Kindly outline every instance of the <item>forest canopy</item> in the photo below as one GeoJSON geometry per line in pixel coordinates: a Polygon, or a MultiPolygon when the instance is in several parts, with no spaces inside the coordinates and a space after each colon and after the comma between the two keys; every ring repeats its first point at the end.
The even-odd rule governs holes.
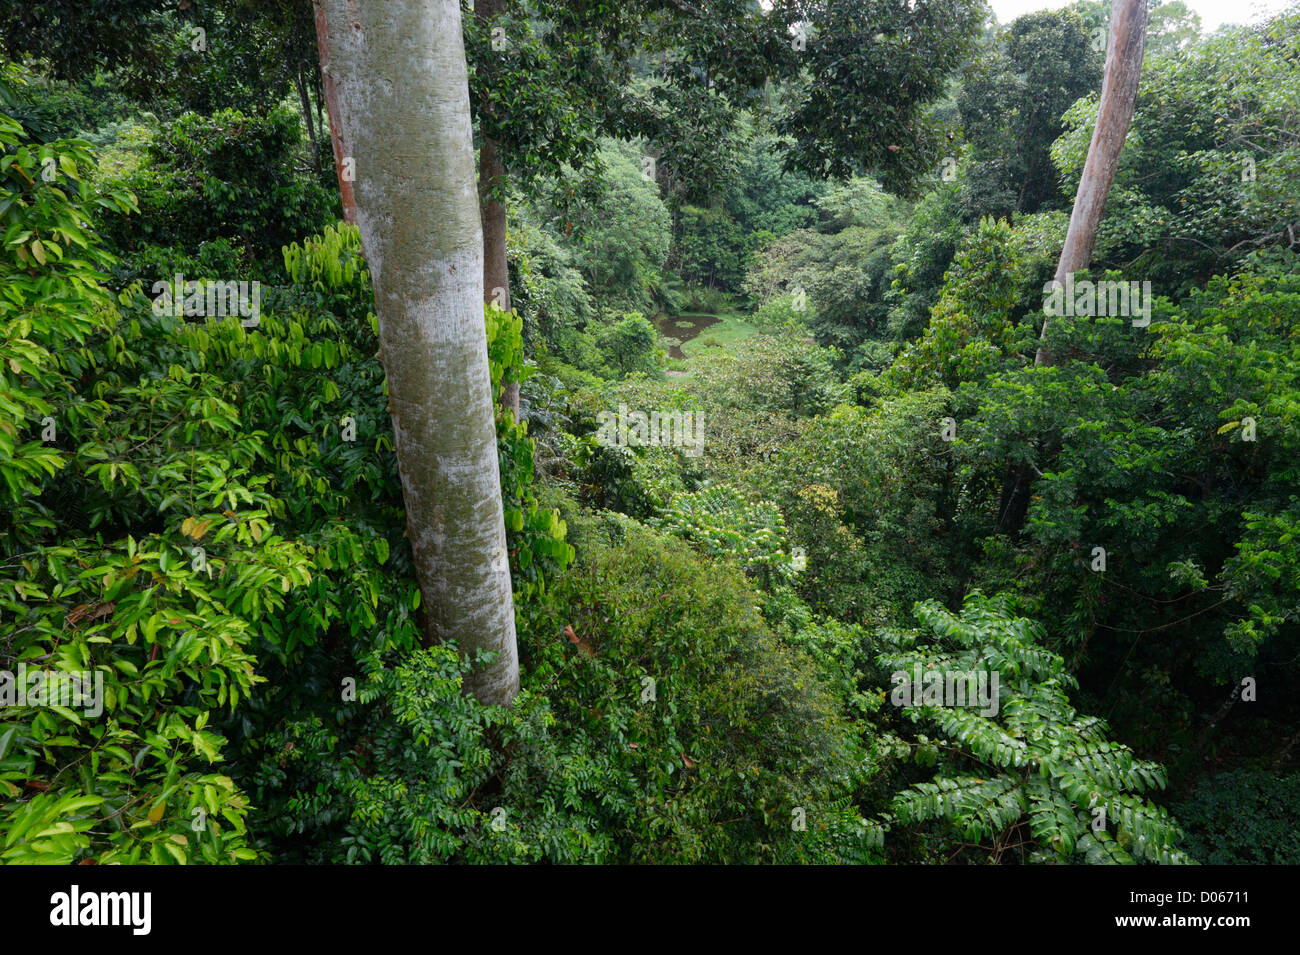
{"type": "Polygon", "coordinates": [[[8,864],[786,863],[791,864],[1296,864],[1300,663],[1300,8],[1208,33],[1185,3],[1087,0],[1000,23],[980,0],[827,0],[755,3],[412,0],[427,17],[402,33],[363,3],[364,30],[342,31],[342,0],[98,1],[0,4],[0,860],[8,864]],[[1121,101],[1122,13],[1139,17],[1131,103],[1121,101]],[[1103,189],[1081,266],[1067,265],[1096,182],[1103,189]],[[1125,113],[1106,179],[1100,154],[1117,109],[1125,113]]]}

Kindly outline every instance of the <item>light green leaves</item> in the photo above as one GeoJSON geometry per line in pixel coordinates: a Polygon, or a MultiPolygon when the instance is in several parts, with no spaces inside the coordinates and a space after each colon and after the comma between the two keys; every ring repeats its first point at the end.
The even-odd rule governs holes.
{"type": "MultiPolygon", "coordinates": [[[[977,591],[968,596],[959,615],[930,600],[914,608],[924,629],[907,634],[880,631],[885,644],[893,648],[880,655],[881,667],[964,672],[990,668],[1002,673],[999,713],[989,716],[979,709],[930,704],[915,711],[923,722],[934,725],[947,742],[933,782],[917,783],[897,795],[882,822],[918,823],[941,820],[955,827],[964,840],[988,846],[996,859],[1012,826],[1026,815],[1037,846],[1030,854],[1035,861],[1068,861],[1079,856],[1087,863],[1131,862],[1139,858],[1154,862],[1183,863],[1191,861],[1176,845],[1182,834],[1165,811],[1132,794],[1165,787],[1166,775],[1159,765],[1136,759],[1127,747],[1101,738],[1101,721],[1077,717],[1061,686],[1073,684],[1062,658],[1035,645],[1043,628],[1014,614],[1008,597],[986,597],[977,591]]],[[[925,737],[918,737],[919,750],[935,751],[925,737]]]]}

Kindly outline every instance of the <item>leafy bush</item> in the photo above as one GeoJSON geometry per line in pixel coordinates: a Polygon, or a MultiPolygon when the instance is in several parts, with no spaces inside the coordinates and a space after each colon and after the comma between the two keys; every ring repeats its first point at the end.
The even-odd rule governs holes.
{"type": "Polygon", "coordinates": [[[905,207],[884,194],[873,180],[856,178],[832,187],[817,203],[825,219],[821,230],[803,229],[769,242],[753,259],[745,280],[746,291],[762,306],[786,296],[798,297],[798,315],[822,344],[850,354],[869,338],[884,335],[888,310],[886,302],[893,260],[891,250],[905,207]]]}
{"type": "Polygon", "coordinates": [[[361,328],[365,326],[374,304],[373,289],[361,246],[359,228],[341,223],[326,226],[320,234],[285,246],[282,251],[284,269],[292,285],[312,294],[311,303],[361,328]]]}
{"type": "Polygon", "coordinates": [[[1033,315],[1041,312],[1043,280],[1053,274],[1055,256],[1064,236],[1067,219],[1062,213],[1043,213],[1019,218],[1014,226],[1003,220],[984,219],[962,245],[944,276],[943,286],[923,335],[899,353],[888,378],[898,385],[916,388],[938,383],[954,388],[961,382],[977,379],[998,370],[1017,366],[1031,359],[1038,338],[1033,315]]]}
{"type": "Polygon", "coordinates": [[[643,173],[642,152],[637,144],[605,141],[599,155],[607,171],[608,189],[594,200],[577,201],[563,231],[572,238],[576,264],[586,278],[591,293],[613,308],[647,309],[653,302],[653,290],[660,285],[671,240],[671,218],[659,195],[657,184],[643,173]]]}
{"type": "Polygon", "coordinates": [[[916,204],[911,220],[891,248],[891,283],[884,301],[888,307],[888,335],[895,340],[912,340],[924,331],[947,271],[966,231],[961,208],[961,188],[957,182],[941,184],[916,204]]]}
{"type": "Polygon", "coordinates": [[[767,332],[772,333],[782,330],[796,331],[801,329],[806,323],[808,316],[808,310],[806,306],[802,309],[795,308],[795,298],[793,294],[785,294],[766,301],[749,317],[749,321],[757,327],[767,332]]]}
{"type": "Polygon", "coordinates": [[[789,525],[791,541],[806,549],[806,568],[795,585],[801,596],[819,613],[876,626],[900,621],[915,601],[953,587],[955,566],[960,557],[947,535],[955,490],[951,446],[943,441],[939,430],[949,408],[950,394],[938,389],[884,400],[869,409],[844,404],[810,422],[802,434],[789,441],[757,480],[763,495],[777,501],[789,525]]]}
{"type": "Polygon", "coordinates": [[[750,415],[766,412],[809,418],[827,412],[847,396],[847,390],[837,378],[833,366],[839,355],[833,350],[821,348],[809,341],[773,335],[758,335],[747,339],[744,354],[720,354],[711,358],[707,380],[699,388],[711,401],[750,415]]]}
{"type": "Polygon", "coordinates": [[[879,665],[912,683],[914,672],[944,676],[987,672],[991,714],[929,699],[904,698],[903,716],[911,723],[938,731],[938,740],[918,733],[913,749],[917,764],[938,767],[933,781],[915,783],[897,796],[875,832],[881,839],[891,827],[941,821],[997,862],[1010,855],[1032,862],[1130,863],[1137,860],[1169,864],[1193,861],[1179,846],[1181,832],[1166,811],[1138,795],[1166,785],[1166,775],[1158,765],[1136,759],[1127,747],[1106,741],[1106,723],[1094,717],[1079,717],[1064,692],[1076,685],[1062,658],[1041,648],[1043,628],[1012,613],[1006,597],[987,598],[975,591],[966,598],[960,616],[931,601],[915,607],[922,631],[883,630],[879,635],[887,648],[878,658],[879,665]]]}
{"type": "Polygon", "coordinates": [[[524,321],[523,336],[530,349],[542,345],[574,362],[568,344],[595,314],[595,307],[581,272],[577,266],[577,253],[570,246],[541,228],[533,219],[528,206],[523,206],[510,219],[508,235],[509,266],[511,270],[512,308],[524,321]]]}
{"type": "Polygon", "coordinates": [[[269,281],[278,275],[282,247],[309,233],[318,232],[337,215],[338,199],[315,182],[306,168],[300,168],[301,132],[298,114],[279,107],[259,117],[222,109],[208,117],[189,112],[150,132],[140,161],[112,182],[136,194],[142,215],[105,221],[105,231],[121,254],[148,282],[163,276],[145,275],[134,259],[142,246],[165,246],[195,256],[201,244],[222,237],[247,251],[249,277],[269,281]]]}
{"type": "MultiPolygon", "coordinates": [[[[1246,675],[1291,686],[1297,634],[1293,610],[1300,583],[1292,544],[1297,487],[1295,394],[1300,378],[1300,353],[1293,330],[1300,321],[1300,292],[1291,255],[1270,264],[1260,260],[1237,276],[1219,278],[1177,305],[1157,299],[1149,329],[1135,329],[1123,318],[1064,317],[1049,327],[1049,342],[1060,361],[1051,368],[1024,368],[963,387],[960,404],[977,409],[959,422],[953,447],[970,496],[958,520],[991,548],[972,572],[978,581],[1000,580],[1042,609],[1057,648],[1068,648],[1081,681],[1101,692],[1114,685],[1131,688],[1108,700],[1128,739],[1182,770],[1201,772],[1195,756],[1210,711],[1246,675]],[[1178,674],[1176,685],[1148,674],[1178,674]]],[[[1248,746],[1266,735],[1254,726],[1233,741],[1248,746]]]]}
{"type": "Polygon", "coordinates": [[[532,371],[524,366],[522,330],[522,320],[513,313],[503,312],[495,306],[488,306],[486,313],[490,374],[496,390],[497,430],[505,524],[508,535],[512,580],[520,611],[533,606],[545,595],[547,577],[564,569],[573,558],[573,549],[565,541],[565,526],[555,510],[541,506],[534,491],[536,442],[528,436],[528,421],[516,422],[499,401],[506,385],[527,380],[532,371]]]}
{"type": "Polygon", "coordinates": [[[1300,835],[1295,828],[1295,807],[1300,801],[1300,774],[1272,776],[1253,770],[1237,770],[1211,776],[1201,781],[1193,794],[1173,807],[1187,834],[1186,843],[1187,853],[1199,862],[1216,865],[1294,865],[1300,863],[1300,835]]]}
{"type": "Polygon", "coordinates": [[[617,511],[639,519],[649,518],[676,493],[685,489],[679,450],[651,447],[608,445],[598,442],[594,433],[587,433],[577,441],[573,452],[574,476],[581,501],[589,506],[617,511]]]}
{"type": "Polygon", "coordinates": [[[731,487],[715,487],[695,493],[682,493],[674,496],[669,506],[648,523],[669,532],[693,544],[704,553],[714,557],[727,557],[736,559],[747,575],[756,576],[765,590],[793,578],[796,572],[786,539],[785,522],[779,510],[769,502],[749,502],[731,487]]]}
{"type": "Polygon", "coordinates": [[[657,373],[661,352],[658,346],[659,337],[655,328],[640,312],[627,313],[619,321],[600,330],[596,335],[595,344],[608,366],[621,376],[637,372],[649,374],[657,373]]]}
{"type": "Polygon", "coordinates": [[[558,583],[548,625],[538,622],[521,648],[532,685],[546,686],[557,723],[567,737],[590,740],[586,764],[601,774],[600,796],[586,803],[619,847],[610,861],[659,862],[863,861],[871,856],[851,798],[874,771],[875,759],[815,674],[815,666],[802,652],[781,644],[762,621],[753,594],[736,570],[703,561],[672,539],[617,515],[569,516],[568,523],[579,555],[577,568],[558,583]],[[795,809],[803,809],[807,830],[794,826],[795,809]]]}
{"type": "Polygon", "coordinates": [[[699,285],[688,285],[679,294],[678,313],[719,314],[733,307],[732,295],[725,290],[699,285]]]}
{"type": "Polygon", "coordinates": [[[133,203],[122,193],[97,194],[83,185],[93,158],[75,141],[31,147],[21,126],[0,115],[4,159],[0,201],[6,221],[0,304],[0,468],[8,504],[0,525],[0,615],[6,618],[0,658],[11,695],[15,669],[86,677],[96,688],[88,698],[30,699],[5,708],[0,728],[0,854],[8,862],[229,862],[255,858],[246,838],[247,799],[227,776],[212,771],[225,741],[208,726],[215,711],[247,699],[258,679],[252,666],[256,640],[285,609],[287,592],[311,579],[305,549],[274,534],[271,522],[276,503],[253,472],[258,435],[235,437],[238,412],[211,389],[212,376],[159,360],[137,378],[129,372],[145,355],[140,322],[118,325],[117,303],[99,284],[112,260],[89,227],[92,203],[125,212],[133,203]],[[40,174],[48,157],[58,173],[51,182],[40,174]],[[31,427],[33,440],[17,441],[31,427]]]}

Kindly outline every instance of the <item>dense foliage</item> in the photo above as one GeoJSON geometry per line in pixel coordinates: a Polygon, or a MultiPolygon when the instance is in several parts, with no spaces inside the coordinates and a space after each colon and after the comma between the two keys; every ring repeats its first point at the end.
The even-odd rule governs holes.
{"type": "Polygon", "coordinates": [[[366,258],[357,228],[342,224],[305,5],[232,3],[215,13],[134,0],[103,5],[104,28],[80,38],[78,4],[5,11],[0,140],[0,860],[9,863],[1295,863],[1300,632],[1300,14],[1204,36],[1181,2],[1154,8],[1137,109],[1087,281],[1142,291],[1122,313],[1091,307],[1051,317],[1052,365],[1035,364],[1045,305],[1096,116],[1105,7],[1091,0],[979,31],[981,9],[961,0],[717,4],[715,25],[688,4],[501,6],[502,49],[485,19],[466,23],[477,140],[502,146],[512,311],[483,310],[523,688],[510,707],[486,706],[462,690],[473,661],[453,643],[425,645],[366,258]],[[256,316],[161,306],[158,287],[174,278],[260,285],[256,316]],[[97,697],[14,697],[18,671],[93,676],[97,697]],[[232,49],[228,59],[192,57],[175,43],[198,25],[232,49]],[[993,696],[954,702],[947,677],[982,674],[993,696]],[[275,46],[274,68],[257,69],[258,38],[275,46]],[[934,696],[898,696],[938,676],[934,696]],[[519,417],[499,399],[519,386],[519,417]]]}

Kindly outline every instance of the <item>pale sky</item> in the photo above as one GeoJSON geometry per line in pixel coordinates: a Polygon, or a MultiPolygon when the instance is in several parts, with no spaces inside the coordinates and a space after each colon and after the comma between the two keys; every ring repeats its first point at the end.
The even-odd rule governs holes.
{"type": "MultiPolygon", "coordinates": [[[[1277,12],[1294,5],[1297,0],[1184,0],[1187,7],[1200,16],[1203,33],[1211,33],[1224,23],[1244,24],[1256,21],[1271,13],[1277,12]]],[[[1069,5],[1073,0],[988,0],[1000,23],[1007,24],[1023,14],[1039,10],[1056,9],[1069,5]]]]}

